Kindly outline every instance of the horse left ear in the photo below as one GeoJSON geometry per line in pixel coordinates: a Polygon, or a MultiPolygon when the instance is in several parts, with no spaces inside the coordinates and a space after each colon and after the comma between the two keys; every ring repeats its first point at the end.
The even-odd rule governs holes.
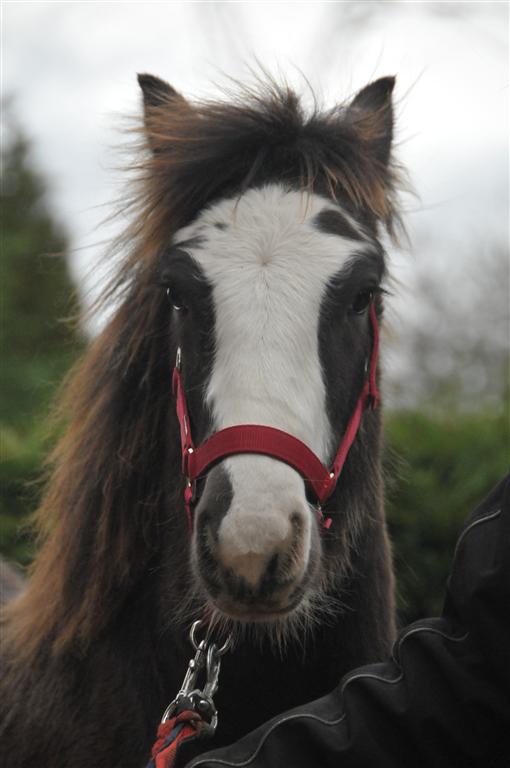
{"type": "Polygon", "coordinates": [[[346,117],[366,150],[371,153],[376,161],[384,166],[388,166],[393,136],[393,113],[392,94],[395,84],[395,76],[387,76],[379,79],[371,83],[359,91],[347,108],[346,117]]]}

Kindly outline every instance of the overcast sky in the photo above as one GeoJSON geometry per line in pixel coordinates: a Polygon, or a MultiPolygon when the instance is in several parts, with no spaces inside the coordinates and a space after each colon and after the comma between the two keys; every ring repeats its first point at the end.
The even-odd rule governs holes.
{"type": "Polygon", "coordinates": [[[508,3],[504,2],[236,2],[2,2],[2,96],[14,95],[16,116],[33,142],[35,160],[50,181],[54,208],[73,239],[73,273],[83,288],[92,285],[86,276],[103,250],[99,243],[110,234],[107,228],[95,230],[118,194],[120,175],[115,169],[121,158],[111,149],[123,143],[120,115],[137,113],[141,104],[134,73],[147,71],[165,78],[188,97],[214,96],[226,75],[245,79],[256,58],[271,72],[282,72],[302,89],[301,70],[329,106],[380,75],[397,74],[397,155],[408,168],[419,198],[405,200],[413,251],[392,255],[394,271],[403,284],[396,304],[401,325],[414,302],[413,287],[418,273],[434,269],[448,285],[463,280],[462,295],[476,288],[477,270],[484,269],[480,254],[491,243],[508,244],[508,3]]]}

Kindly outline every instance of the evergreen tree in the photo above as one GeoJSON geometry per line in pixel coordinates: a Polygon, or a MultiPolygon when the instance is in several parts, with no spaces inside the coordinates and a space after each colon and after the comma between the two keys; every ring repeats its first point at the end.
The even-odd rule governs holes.
{"type": "Polygon", "coordinates": [[[48,191],[45,181],[31,166],[29,144],[20,131],[15,129],[12,140],[2,150],[0,257],[1,277],[1,317],[0,338],[2,361],[0,373],[1,398],[0,407],[0,423],[2,438],[0,545],[3,554],[24,562],[31,557],[26,536],[19,533],[19,523],[37,502],[37,489],[31,482],[36,479],[44,451],[44,424],[55,389],[81,345],[78,335],[62,318],[77,314],[77,305],[67,266],[68,240],[50,212],[47,202],[48,191]]]}

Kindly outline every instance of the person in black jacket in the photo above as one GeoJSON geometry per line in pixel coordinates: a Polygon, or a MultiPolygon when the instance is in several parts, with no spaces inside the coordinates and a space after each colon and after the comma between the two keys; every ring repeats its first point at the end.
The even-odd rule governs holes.
{"type": "Polygon", "coordinates": [[[344,677],[339,686],[329,695],[276,717],[232,745],[201,755],[187,764],[187,768],[217,768],[221,766],[248,768],[466,768],[510,768],[510,479],[509,475],[473,513],[466,523],[457,543],[442,616],[415,622],[401,632],[388,661],[355,669],[344,677]]]}

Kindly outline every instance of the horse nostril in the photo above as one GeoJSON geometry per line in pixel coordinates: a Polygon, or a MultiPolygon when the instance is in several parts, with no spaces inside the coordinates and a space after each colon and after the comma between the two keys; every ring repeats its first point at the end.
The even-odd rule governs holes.
{"type": "Polygon", "coordinates": [[[290,523],[292,527],[294,536],[297,536],[302,534],[304,530],[305,523],[305,519],[302,513],[298,511],[294,511],[290,516],[290,523]]]}

